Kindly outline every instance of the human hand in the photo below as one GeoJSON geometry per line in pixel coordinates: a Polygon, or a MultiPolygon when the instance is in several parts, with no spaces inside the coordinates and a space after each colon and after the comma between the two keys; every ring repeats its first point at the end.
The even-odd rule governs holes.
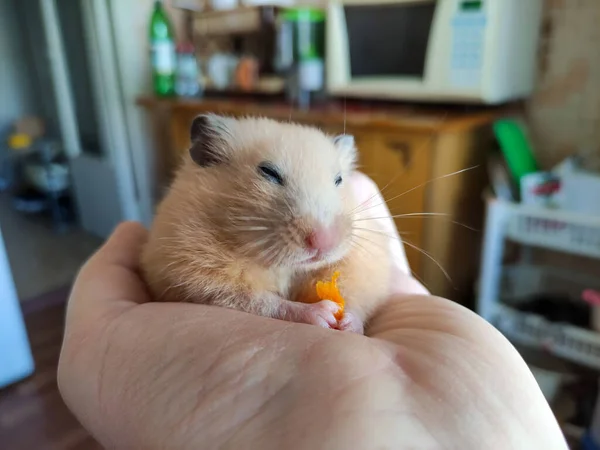
{"type": "Polygon", "coordinates": [[[389,250],[392,257],[392,272],[390,291],[393,294],[429,294],[429,291],[418,281],[411,275],[411,271],[399,233],[389,210],[387,204],[377,186],[370,178],[359,172],[355,172],[350,180],[356,200],[360,207],[363,217],[370,217],[373,221],[377,220],[383,232],[391,238],[388,240],[389,250]]]}
{"type": "Polygon", "coordinates": [[[152,303],[138,272],[138,257],[147,233],[140,225],[122,224],[107,243],[80,271],[68,307],[64,342],[59,367],[59,385],[65,401],[86,428],[107,448],[257,448],[262,449],[347,448],[498,448],[567,449],[559,429],[531,373],[514,348],[498,332],[475,314],[447,300],[410,293],[410,285],[399,283],[399,292],[379,316],[372,320],[367,337],[245,314],[234,310],[193,304],[152,303]]]}

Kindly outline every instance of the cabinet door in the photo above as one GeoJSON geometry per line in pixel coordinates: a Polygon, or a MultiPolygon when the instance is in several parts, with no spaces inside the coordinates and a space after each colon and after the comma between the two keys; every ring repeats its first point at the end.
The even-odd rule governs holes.
{"type": "Polygon", "coordinates": [[[422,278],[421,262],[424,255],[419,250],[423,245],[423,228],[426,217],[417,215],[424,212],[426,187],[422,185],[430,179],[430,157],[432,138],[426,135],[418,135],[387,133],[366,132],[355,134],[359,155],[359,169],[373,179],[381,190],[398,229],[405,244],[406,252],[410,266],[417,276],[422,278]]]}

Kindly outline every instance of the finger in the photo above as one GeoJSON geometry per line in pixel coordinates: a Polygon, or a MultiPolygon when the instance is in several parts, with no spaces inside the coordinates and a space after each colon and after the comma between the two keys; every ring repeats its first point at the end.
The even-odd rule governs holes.
{"type": "Polygon", "coordinates": [[[89,261],[88,265],[116,265],[134,271],[139,270],[139,260],[142,249],[148,238],[148,232],[140,223],[134,222],[125,222],[118,225],[114,232],[105,243],[89,261]]]}
{"type": "Polygon", "coordinates": [[[332,301],[333,300],[324,299],[319,302],[318,305],[323,306],[323,308],[330,312],[334,314],[338,312],[340,310],[340,306],[339,304],[332,301]]]}
{"type": "Polygon", "coordinates": [[[119,225],[107,241],[85,264],[78,275],[71,294],[67,311],[68,319],[74,316],[92,319],[108,314],[119,314],[125,309],[150,300],[147,289],[140,276],[139,269],[139,261],[142,248],[147,239],[147,231],[138,223],[128,222],[119,225]]]}
{"type": "Polygon", "coordinates": [[[430,295],[430,293],[426,287],[411,275],[405,272],[398,267],[392,267],[391,293],[392,296],[397,295],[430,295]]]}
{"type": "Polygon", "coordinates": [[[380,225],[383,232],[391,237],[388,242],[394,265],[403,273],[410,274],[409,264],[397,228],[388,208],[387,204],[375,182],[367,176],[359,172],[355,172],[351,179],[352,188],[359,205],[364,205],[359,209],[364,211],[360,214],[370,217],[380,225]]]}
{"type": "Polygon", "coordinates": [[[352,311],[346,311],[343,318],[338,325],[338,330],[351,332],[359,334],[364,334],[364,326],[363,321],[356,316],[352,311]]]}
{"type": "MultiPolygon", "coordinates": [[[[451,410],[464,412],[459,417],[470,417],[469,411],[480,415],[485,409],[485,416],[491,419],[488,425],[481,425],[486,421],[478,422],[477,427],[485,426],[511,431],[511,442],[540,441],[539,436],[546,432],[552,445],[527,445],[522,448],[565,448],[556,421],[535,380],[522,357],[506,338],[491,325],[471,311],[449,300],[430,296],[405,296],[400,298],[370,321],[367,336],[393,343],[395,362],[407,377],[415,382],[414,388],[406,388],[411,392],[428,392],[413,403],[420,405],[414,413],[415,418],[426,414],[427,396],[435,395],[435,402],[428,405],[451,405],[451,410]],[[469,396],[474,392],[479,392],[474,396],[469,396]]],[[[440,423],[446,423],[446,418],[440,415],[440,423]]],[[[497,448],[507,448],[512,446],[508,444],[497,448]]],[[[435,429],[434,422],[429,423],[435,429]]],[[[440,438],[440,442],[449,440],[440,438]]]]}
{"type": "Polygon", "coordinates": [[[398,236],[397,229],[392,218],[386,202],[375,182],[367,176],[357,171],[352,177],[351,181],[355,196],[358,200],[359,204],[364,204],[364,215],[370,217],[376,218],[383,217],[383,219],[377,219],[379,223],[383,226],[385,232],[390,232],[393,236],[398,236]]]}

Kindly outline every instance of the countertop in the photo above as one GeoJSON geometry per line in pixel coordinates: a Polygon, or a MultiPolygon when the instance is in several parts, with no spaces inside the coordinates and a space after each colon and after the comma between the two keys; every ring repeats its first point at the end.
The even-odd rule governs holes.
{"type": "Polygon", "coordinates": [[[334,100],[318,104],[307,110],[300,110],[283,101],[266,98],[211,97],[198,99],[162,98],[151,96],[145,96],[138,99],[137,104],[150,110],[157,109],[176,111],[184,111],[189,113],[210,111],[221,114],[262,116],[288,121],[315,122],[325,125],[333,125],[342,122],[351,127],[373,127],[395,129],[408,129],[412,131],[441,132],[460,131],[490,122],[500,117],[520,113],[522,104],[518,103],[490,107],[478,106],[456,106],[397,104],[382,102],[373,102],[334,100]]]}

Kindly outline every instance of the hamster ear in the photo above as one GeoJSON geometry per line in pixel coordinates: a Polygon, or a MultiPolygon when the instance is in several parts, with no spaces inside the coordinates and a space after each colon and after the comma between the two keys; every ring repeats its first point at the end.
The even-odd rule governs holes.
{"type": "Polygon", "coordinates": [[[341,153],[343,158],[343,162],[353,170],[357,160],[357,150],[355,144],[355,138],[351,135],[344,134],[334,137],[333,140],[334,144],[341,153]]]}
{"type": "Polygon", "coordinates": [[[191,146],[189,152],[193,161],[200,166],[205,167],[222,163],[226,161],[229,151],[232,125],[236,120],[212,114],[204,114],[196,117],[193,121],[190,132],[191,146]]]}

